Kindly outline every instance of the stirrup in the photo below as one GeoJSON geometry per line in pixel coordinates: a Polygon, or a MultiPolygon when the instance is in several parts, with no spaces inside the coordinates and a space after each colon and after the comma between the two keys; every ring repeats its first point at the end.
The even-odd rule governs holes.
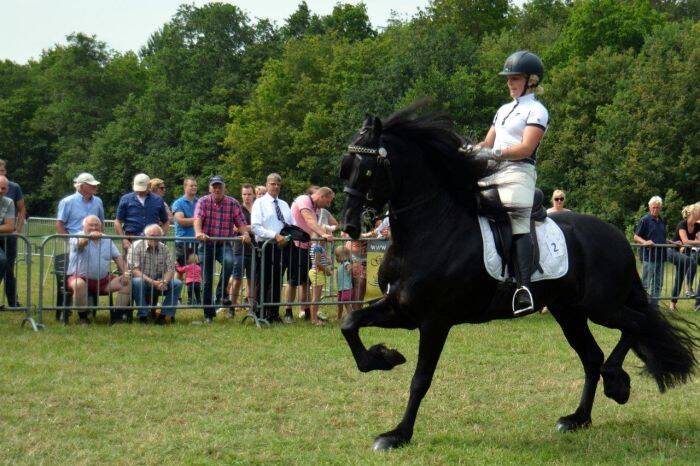
{"type": "Polygon", "coordinates": [[[512,311],[514,316],[520,316],[520,315],[534,311],[534,299],[529,289],[524,286],[520,286],[514,293],[512,299],[512,311]],[[516,310],[515,306],[516,304],[516,298],[520,292],[526,292],[529,298],[530,305],[524,308],[516,310]]]}

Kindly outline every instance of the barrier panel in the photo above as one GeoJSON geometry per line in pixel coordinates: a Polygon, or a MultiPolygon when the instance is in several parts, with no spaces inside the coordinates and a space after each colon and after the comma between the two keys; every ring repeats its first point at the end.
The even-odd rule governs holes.
{"type": "Polygon", "coordinates": [[[81,321],[88,321],[90,312],[95,313],[97,309],[110,310],[110,323],[132,321],[134,312],[139,320],[173,321],[178,309],[203,309],[205,319],[214,317],[218,308],[247,308],[253,318],[255,301],[239,300],[236,293],[231,301],[229,290],[229,278],[234,277],[231,284],[236,291],[236,281],[252,282],[255,275],[254,261],[244,259],[253,255],[252,245],[243,243],[240,238],[211,238],[205,243],[194,239],[156,236],[141,237],[93,234],[83,235],[50,235],[45,237],[37,247],[39,258],[39,277],[50,275],[55,278],[39,288],[37,303],[38,321],[43,323],[44,311],[55,311],[56,319],[68,323],[75,309],[81,321]],[[160,314],[154,311],[160,307],[160,314]]]}
{"type": "Polygon", "coordinates": [[[297,307],[302,310],[304,318],[317,323],[325,318],[324,314],[319,310],[320,306],[335,305],[339,316],[366,303],[368,298],[377,298],[381,296],[377,281],[377,271],[389,242],[384,239],[372,239],[350,240],[338,238],[333,240],[313,239],[307,243],[294,242],[282,245],[270,240],[261,245],[259,255],[260,285],[258,301],[261,309],[260,317],[265,324],[273,320],[291,322],[293,318],[293,309],[297,307]],[[285,307],[284,317],[279,316],[280,307],[285,307]]]}
{"type": "Polygon", "coordinates": [[[653,300],[667,299],[671,300],[671,306],[675,308],[675,304],[678,300],[689,299],[694,299],[696,309],[700,302],[700,282],[697,278],[697,267],[700,262],[700,249],[692,247],[681,247],[675,244],[649,245],[631,244],[637,258],[637,266],[644,286],[653,300]]]}
{"type": "Polygon", "coordinates": [[[32,318],[32,269],[31,246],[27,237],[15,234],[0,234],[0,279],[3,285],[0,294],[0,311],[9,312],[24,312],[23,325],[28,322],[35,331],[42,327],[32,318]]]}

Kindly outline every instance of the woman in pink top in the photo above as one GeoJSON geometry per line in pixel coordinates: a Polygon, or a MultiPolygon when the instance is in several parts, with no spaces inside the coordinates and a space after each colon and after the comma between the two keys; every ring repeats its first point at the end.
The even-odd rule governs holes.
{"type": "Polygon", "coordinates": [[[201,304],[201,288],[202,270],[199,264],[199,256],[195,253],[191,253],[187,260],[187,265],[184,266],[176,265],[177,272],[185,274],[185,282],[188,292],[188,304],[193,305],[197,305],[201,304]]]}
{"type": "MultiPolygon", "coordinates": [[[[322,239],[332,240],[333,236],[325,231],[322,225],[318,224],[317,214],[320,209],[329,207],[334,198],[334,193],[329,187],[321,187],[312,194],[305,194],[297,197],[292,204],[291,213],[294,224],[312,236],[317,236],[322,239]]],[[[295,301],[296,287],[299,287],[299,298],[302,303],[308,301],[308,272],[310,267],[309,252],[309,243],[295,241],[290,249],[290,258],[287,290],[286,294],[287,310],[286,315],[291,314],[291,304],[295,301]]],[[[310,318],[310,312],[308,305],[304,305],[305,317],[310,318]]]]}

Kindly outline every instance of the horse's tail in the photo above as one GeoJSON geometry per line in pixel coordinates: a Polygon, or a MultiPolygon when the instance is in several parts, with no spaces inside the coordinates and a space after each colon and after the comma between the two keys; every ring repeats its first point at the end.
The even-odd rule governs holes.
{"type": "Polygon", "coordinates": [[[645,364],[644,372],[655,379],[661,392],[687,382],[691,379],[695,372],[698,364],[694,351],[700,347],[700,340],[692,333],[697,333],[698,325],[694,323],[675,315],[666,316],[661,313],[656,303],[650,300],[642,285],[639,276],[635,274],[635,281],[629,305],[645,316],[637,321],[638,326],[637,340],[632,349],[645,364]]]}

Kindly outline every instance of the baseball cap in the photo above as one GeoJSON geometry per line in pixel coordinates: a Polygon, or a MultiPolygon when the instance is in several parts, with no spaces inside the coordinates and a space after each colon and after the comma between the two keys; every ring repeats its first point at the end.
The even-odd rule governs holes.
{"type": "Polygon", "coordinates": [[[147,191],[149,186],[150,178],[148,175],[141,173],[135,176],[133,180],[133,191],[147,191]]]}
{"type": "Polygon", "coordinates": [[[225,182],[222,176],[218,175],[215,175],[209,178],[209,185],[218,184],[225,184],[225,182]]]}
{"type": "Polygon", "coordinates": [[[93,175],[89,173],[84,172],[82,173],[81,173],[73,180],[76,185],[84,184],[88,184],[93,186],[97,186],[101,183],[95,179],[93,175]]]}

